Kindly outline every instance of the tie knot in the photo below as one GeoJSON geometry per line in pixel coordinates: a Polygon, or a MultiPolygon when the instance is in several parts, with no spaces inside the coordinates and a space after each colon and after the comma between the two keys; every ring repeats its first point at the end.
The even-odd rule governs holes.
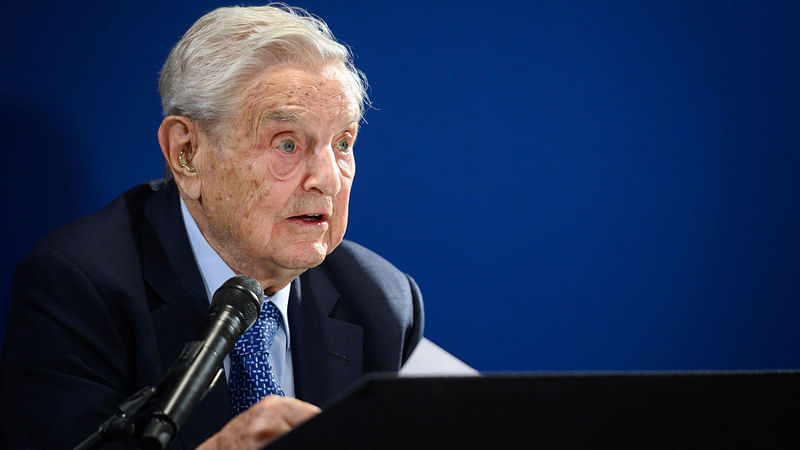
{"type": "Polygon", "coordinates": [[[271,346],[277,331],[282,322],[282,315],[276,305],[266,300],[256,321],[236,342],[230,354],[234,356],[240,356],[252,354],[266,354],[271,346]]]}

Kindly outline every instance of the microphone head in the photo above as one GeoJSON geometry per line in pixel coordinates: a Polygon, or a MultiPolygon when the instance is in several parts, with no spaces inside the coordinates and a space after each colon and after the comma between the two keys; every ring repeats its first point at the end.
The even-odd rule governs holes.
{"type": "Polygon", "coordinates": [[[214,293],[211,305],[211,309],[228,306],[241,313],[248,329],[255,322],[260,312],[264,302],[264,294],[263,289],[258,281],[246,275],[238,275],[229,279],[214,293]]]}

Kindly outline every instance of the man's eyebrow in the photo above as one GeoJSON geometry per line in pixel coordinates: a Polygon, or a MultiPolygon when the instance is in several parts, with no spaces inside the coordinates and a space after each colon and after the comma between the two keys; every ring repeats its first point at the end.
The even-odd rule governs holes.
{"type": "Polygon", "coordinates": [[[288,111],[282,110],[272,110],[266,112],[262,114],[261,118],[261,122],[269,121],[288,122],[295,122],[299,121],[299,117],[296,113],[288,111]]]}
{"type": "Polygon", "coordinates": [[[349,122],[352,123],[358,123],[361,119],[361,118],[360,114],[356,113],[349,117],[349,122]]]}
{"type": "MultiPolygon", "coordinates": [[[[271,110],[263,113],[262,114],[259,122],[263,123],[268,121],[287,122],[300,122],[300,115],[292,111],[280,110],[271,110]]],[[[354,114],[346,119],[351,123],[358,123],[360,119],[360,114],[354,114]]]]}

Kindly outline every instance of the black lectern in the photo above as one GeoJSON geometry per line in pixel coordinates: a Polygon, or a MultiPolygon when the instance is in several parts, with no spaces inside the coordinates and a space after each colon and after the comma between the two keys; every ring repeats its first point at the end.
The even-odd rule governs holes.
{"type": "Polygon", "coordinates": [[[681,448],[800,448],[800,372],[694,372],[690,373],[632,373],[515,375],[449,378],[398,378],[391,376],[368,376],[326,408],[323,413],[269,445],[268,450],[323,448],[333,449],[496,449],[681,448]]]}

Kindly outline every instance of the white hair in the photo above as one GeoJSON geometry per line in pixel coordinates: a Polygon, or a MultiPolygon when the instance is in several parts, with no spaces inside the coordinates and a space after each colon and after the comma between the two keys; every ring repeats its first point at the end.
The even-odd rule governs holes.
{"type": "Polygon", "coordinates": [[[246,82],[270,66],[285,63],[296,63],[314,66],[333,64],[342,67],[347,84],[359,106],[359,116],[363,119],[364,109],[369,102],[366,77],[353,64],[352,54],[348,48],[336,41],[325,22],[302,9],[279,3],[273,3],[265,6],[253,7],[228,7],[215,9],[197,20],[172,49],[161,71],[159,79],[159,89],[164,115],[182,115],[198,122],[214,138],[220,138],[219,127],[235,113],[241,90],[246,82]]]}

